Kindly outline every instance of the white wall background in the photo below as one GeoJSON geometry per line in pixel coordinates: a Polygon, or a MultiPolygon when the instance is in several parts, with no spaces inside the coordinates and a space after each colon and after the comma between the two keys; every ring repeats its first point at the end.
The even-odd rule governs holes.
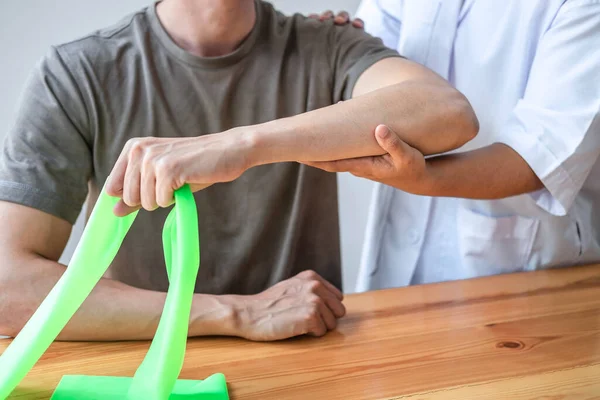
{"type": "MultiPolygon", "coordinates": [[[[13,122],[18,98],[29,73],[39,58],[47,52],[49,46],[74,39],[96,29],[112,24],[125,15],[149,4],[148,0],[1,0],[0,4],[0,141],[13,122]]],[[[353,292],[366,222],[366,214],[372,187],[372,183],[344,174],[339,176],[340,186],[340,200],[342,249],[344,273],[344,285],[347,292],[353,292]]],[[[346,10],[354,14],[360,0],[305,0],[300,2],[292,0],[272,0],[273,4],[281,10],[287,13],[299,12],[304,13],[319,12],[331,9],[335,11],[346,10]]],[[[63,261],[69,258],[83,226],[80,221],[75,229],[64,256],[63,261]]]]}

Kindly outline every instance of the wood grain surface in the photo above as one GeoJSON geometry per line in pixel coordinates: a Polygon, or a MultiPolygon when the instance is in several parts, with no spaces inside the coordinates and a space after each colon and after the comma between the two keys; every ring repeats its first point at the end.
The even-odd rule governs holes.
{"type": "MultiPolygon", "coordinates": [[[[217,372],[226,373],[232,400],[261,399],[345,399],[514,399],[577,400],[600,399],[600,265],[499,276],[351,295],[345,301],[349,312],[337,330],[320,339],[307,337],[272,343],[255,343],[233,338],[207,338],[190,340],[181,379],[201,379],[217,372]]],[[[15,399],[48,399],[63,374],[131,376],[143,358],[150,343],[144,342],[121,343],[55,343],[10,398],[15,399]]],[[[1,340],[0,353],[10,341],[1,340]]]]}

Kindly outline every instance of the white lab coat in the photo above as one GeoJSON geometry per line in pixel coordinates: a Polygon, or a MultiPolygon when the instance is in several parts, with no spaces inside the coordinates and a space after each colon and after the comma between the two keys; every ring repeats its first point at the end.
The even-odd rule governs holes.
{"type": "Polygon", "coordinates": [[[366,30],[407,57],[427,66],[446,78],[468,97],[479,118],[481,127],[479,136],[460,150],[468,150],[499,142],[509,145],[525,159],[545,185],[545,190],[495,201],[432,198],[408,194],[384,185],[376,184],[368,220],[366,237],[356,291],[409,285],[420,267],[426,282],[455,279],[600,261],[600,67],[600,0],[463,0],[424,0],[363,0],[357,15],[364,20],[366,30]]]}

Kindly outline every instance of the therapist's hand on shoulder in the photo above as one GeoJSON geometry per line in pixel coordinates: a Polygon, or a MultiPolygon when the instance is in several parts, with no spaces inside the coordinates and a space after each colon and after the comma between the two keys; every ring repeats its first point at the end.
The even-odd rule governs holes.
{"type": "Polygon", "coordinates": [[[375,130],[375,136],[378,143],[387,154],[380,156],[358,158],[324,162],[308,162],[304,164],[330,172],[348,172],[356,176],[379,182],[410,193],[419,194],[428,192],[434,181],[423,154],[400,139],[398,135],[385,125],[379,125],[375,130]]]}
{"type": "Polygon", "coordinates": [[[325,21],[333,19],[334,24],[338,25],[342,25],[351,24],[357,28],[364,28],[364,22],[362,19],[358,18],[351,19],[350,15],[345,11],[341,11],[336,15],[330,10],[329,10],[319,14],[314,13],[307,16],[309,18],[321,21],[325,21]]]}

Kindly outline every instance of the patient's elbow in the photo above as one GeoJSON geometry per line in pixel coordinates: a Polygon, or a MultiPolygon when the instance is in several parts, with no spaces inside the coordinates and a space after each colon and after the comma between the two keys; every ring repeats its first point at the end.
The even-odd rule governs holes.
{"type": "Polygon", "coordinates": [[[23,306],[24,302],[17,287],[15,287],[14,281],[0,271],[0,336],[7,336],[14,337],[20,332],[29,316],[26,313],[23,306]]]}
{"type": "Polygon", "coordinates": [[[453,127],[452,132],[455,139],[455,144],[454,148],[458,148],[475,138],[480,128],[478,119],[470,103],[466,97],[457,91],[455,91],[449,104],[450,104],[447,117],[449,121],[449,126],[453,127]]]}

